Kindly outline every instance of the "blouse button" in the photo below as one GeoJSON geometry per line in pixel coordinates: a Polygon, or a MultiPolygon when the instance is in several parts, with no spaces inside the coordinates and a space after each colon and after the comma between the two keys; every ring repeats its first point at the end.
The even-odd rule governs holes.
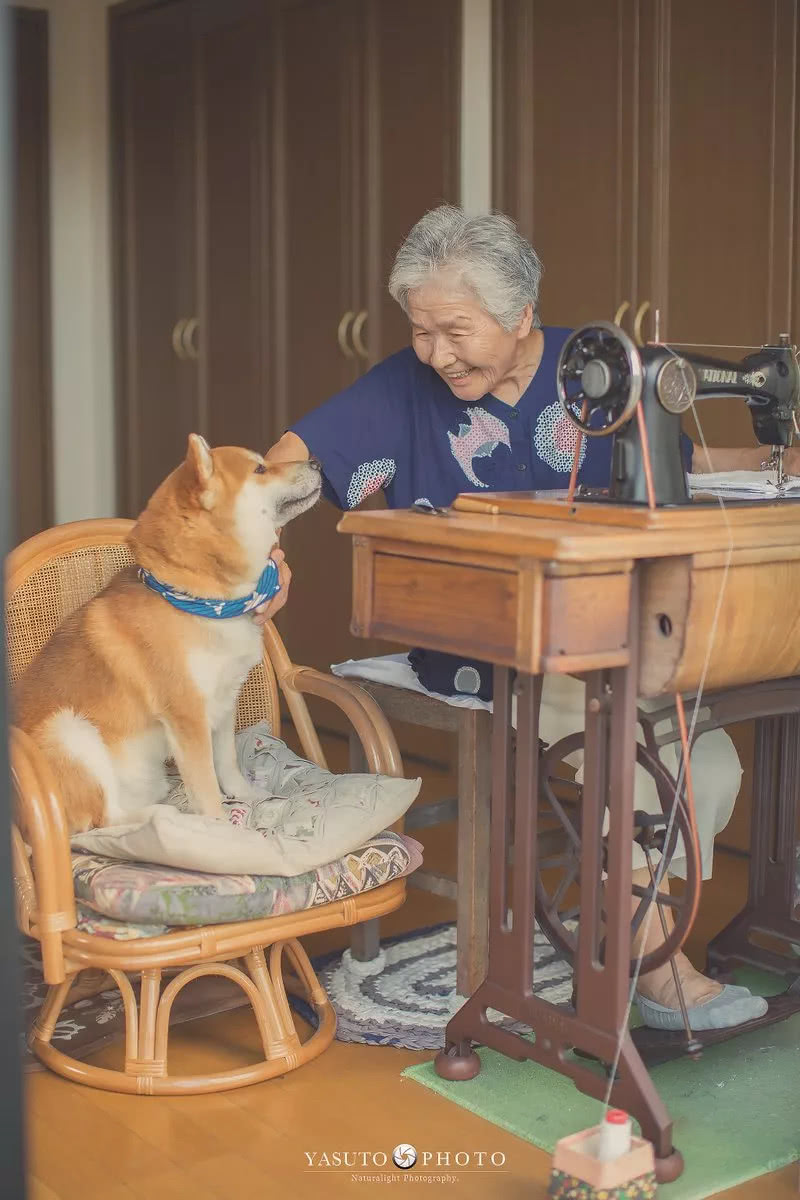
{"type": "Polygon", "coordinates": [[[523,473],[526,469],[526,464],[522,463],[518,463],[517,466],[517,470],[523,473]]]}

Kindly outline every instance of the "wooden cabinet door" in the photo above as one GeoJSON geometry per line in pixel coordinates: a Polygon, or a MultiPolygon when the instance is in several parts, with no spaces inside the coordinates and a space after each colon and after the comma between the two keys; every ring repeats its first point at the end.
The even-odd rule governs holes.
{"type": "Polygon", "coordinates": [[[114,112],[116,249],[117,255],[117,395],[120,496],[120,513],[136,517],[159,482],[176,466],[185,453],[188,433],[200,427],[196,362],[188,356],[180,340],[181,325],[195,314],[196,200],[192,24],[192,0],[174,0],[170,4],[112,14],[112,77],[114,112]]]}
{"type": "MultiPolygon", "coordinates": [[[[358,378],[359,361],[347,340],[341,346],[337,333],[344,314],[357,310],[362,240],[358,227],[361,169],[358,136],[360,118],[362,25],[356,0],[299,0],[276,7],[273,24],[273,103],[275,112],[272,197],[274,262],[271,311],[275,327],[278,358],[274,388],[275,438],[297,418],[358,378]]],[[[335,533],[339,512],[326,502],[288,526],[281,540],[294,572],[291,600],[277,622],[293,660],[326,670],[333,661],[365,653],[364,644],[349,635],[351,558],[350,542],[335,533]]]]}
{"type": "MultiPolygon", "coordinates": [[[[459,0],[410,0],[400,6],[387,0],[297,0],[280,9],[276,47],[282,141],[276,148],[278,176],[282,181],[275,207],[283,273],[283,302],[275,301],[276,316],[283,324],[286,352],[280,373],[277,410],[287,414],[279,433],[299,414],[313,408],[379,360],[408,343],[407,320],[385,289],[396,248],[413,223],[429,208],[458,196],[458,100],[461,8],[459,0]],[[343,327],[344,350],[337,336],[340,319],[349,312],[352,318],[343,327]],[[354,318],[362,343],[352,341],[354,318]]],[[[324,669],[337,660],[388,652],[388,645],[350,635],[352,544],[334,531],[340,514],[326,503],[287,529],[284,542],[294,571],[292,601],[278,622],[294,659],[324,669]]]]}
{"type": "Polygon", "coordinates": [[[266,6],[262,0],[200,0],[193,9],[197,137],[198,251],[195,351],[199,356],[199,427],[212,445],[240,445],[263,452],[272,433],[271,399],[267,381],[273,358],[272,320],[265,304],[265,283],[271,272],[268,234],[270,165],[269,45],[266,6]]]}
{"type": "Polygon", "coordinates": [[[213,445],[236,444],[264,450],[272,428],[267,375],[273,359],[265,292],[270,266],[268,251],[270,140],[269,136],[267,7],[262,0],[173,0],[159,8],[134,11],[115,20],[114,74],[121,145],[119,199],[123,304],[121,335],[122,386],[121,457],[126,512],[137,513],[159,481],[181,460],[189,432],[201,432],[213,445]]]}
{"type": "Polygon", "coordinates": [[[535,247],[544,264],[540,309],[544,324],[575,325],[595,319],[611,319],[621,301],[635,302],[638,269],[636,227],[640,163],[637,135],[639,97],[637,79],[639,16],[636,0],[494,0],[494,147],[493,186],[495,207],[513,217],[535,247]]]}
{"type": "MultiPolygon", "coordinates": [[[[723,347],[713,352],[724,358],[740,358],[746,350],[788,332],[800,341],[797,270],[798,199],[795,175],[798,143],[798,0],[735,0],[661,0],[650,8],[657,25],[659,62],[654,77],[654,175],[651,286],[645,294],[660,311],[661,337],[672,341],[723,347]]],[[[738,400],[709,400],[697,406],[709,444],[753,444],[752,426],[746,407],[738,400]]]]}
{"type": "Polygon", "coordinates": [[[367,317],[363,337],[371,364],[409,344],[408,319],[387,291],[387,281],[397,250],[412,226],[426,211],[443,203],[459,203],[461,0],[407,0],[400,6],[393,0],[365,0],[366,47],[365,125],[366,139],[365,216],[366,244],[365,273],[367,317]]]}
{"type": "Polygon", "coordinates": [[[48,39],[47,12],[14,9],[10,24],[14,66],[13,149],[14,181],[12,222],[13,242],[11,374],[11,464],[14,507],[11,535],[14,545],[49,526],[53,520],[50,382],[50,329],[48,159],[48,39]]]}

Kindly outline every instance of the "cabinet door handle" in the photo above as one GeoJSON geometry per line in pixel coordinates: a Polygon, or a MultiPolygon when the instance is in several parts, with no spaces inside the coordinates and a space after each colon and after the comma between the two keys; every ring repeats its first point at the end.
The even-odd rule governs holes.
{"type": "Polygon", "coordinates": [[[634,338],[638,346],[642,347],[645,343],[642,334],[642,324],[644,316],[650,308],[650,302],[646,300],[638,308],[634,321],[634,338]]]}
{"type": "Polygon", "coordinates": [[[630,302],[625,299],[619,306],[615,313],[613,320],[613,324],[619,326],[625,313],[630,307],[630,302]]]}
{"type": "Polygon", "coordinates": [[[198,359],[199,355],[198,347],[194,340],[194,336],[199,324],[197,317],[192,317],[186,321],[181,337],[181,341],[187,357],[194,360],[198,359]]]}
{"type": "Polygon", "coordinates": [[[368,316],[367,310],[360,311],[355,319],[352,330],[352,341],[358,354],[365,359],[369,359],[369,352],[361,336],[363,328],[368,316]]]}
{"type": "Polygon", "coordinates": [[[186,356],[186,352],[183,342],[183,333],[188,319],[180,317],[173,328],[171,338],[173,350],[176,356],[181,360],[185,360],[186,356]]]}
{"type": "Polygon", "coordinates": [[[340,349],[344,356],[351,359],[355,357],[354,351],[347,343],[346,338],[348,326],[353,319],[354,313],[348,310],[342,317],[339,323],[337,331],[337,338],[340,349]]]}

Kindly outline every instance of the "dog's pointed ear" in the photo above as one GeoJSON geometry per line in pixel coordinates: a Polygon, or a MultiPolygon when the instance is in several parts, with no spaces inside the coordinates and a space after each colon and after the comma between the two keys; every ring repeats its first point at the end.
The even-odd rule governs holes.
{"type": "Polygon", "coordinates": [[[196,477],[201,486],[206,486],[210,481],[214,471],[214,464],[210,448],[203,436],[191,432],[188,439],[186,462],[190,469],[196,477]]]}
{"type": "Polygon", "coordinates": [[[214,473],[214,463],[209,445],[201,435],[190,433],[188,440],[187,456],[185,461],[198,490],[201,504],[207,508],[211,507],[212,496],[210,487],[214,473]]]}

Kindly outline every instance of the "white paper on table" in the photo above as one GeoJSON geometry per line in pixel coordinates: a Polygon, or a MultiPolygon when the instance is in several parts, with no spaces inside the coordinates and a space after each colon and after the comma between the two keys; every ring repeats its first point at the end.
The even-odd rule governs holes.
{"type": "Polygon", "coordinates": [[[688,474],[689,486],[692,492],[713,494],[724,498],[777,499],[783,496],[800,495],[800,477],[794,476],[787,477],[782,484],[778,486],[776,473],[772,470],[750,471],[739,470],[735,471],[688,474]]]}

